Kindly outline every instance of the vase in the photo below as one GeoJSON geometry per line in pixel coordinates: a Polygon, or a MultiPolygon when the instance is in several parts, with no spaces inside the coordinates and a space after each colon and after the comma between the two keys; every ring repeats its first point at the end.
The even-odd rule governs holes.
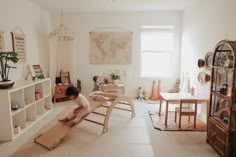
{"type": "Polygon", "coordinates": [[[8,81],[0,81],[0,89],[7,89],[13,87],[14,83],[15,82],[10,80],[8,81]]]}
{"type": "Polygon", "coordinates": [[[119,82],[119,80],[112,80],[112,84],[118,84],[119,82]]]}

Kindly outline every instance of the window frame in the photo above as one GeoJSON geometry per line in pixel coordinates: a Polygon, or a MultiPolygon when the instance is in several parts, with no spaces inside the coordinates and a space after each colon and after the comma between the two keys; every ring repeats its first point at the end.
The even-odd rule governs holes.
{"type": "Polygon", "coordinates": [[[173,73],[173,69],[172,65],[173,55],[175,44],[175,36],[174,27],[172,26],[151,26],[150,28],[145,26],[146,27],[141,27],[140,38],[140,70],[139,77],[142,78],[168,78],[172,77],[173,73]],[[157,74],[152,76],[148,76],[143,74],[143,54],[145,54],[146,53],[152,53],[161,54],[165,53],[169,54],[169,64],[170,62],[169,69],[170,67],[168,74],[164,75],[159,75],[157,74]],[[151,32],[158,34],[172,34],[172,49],[168,50],[142,50],[142,34],[149,33],[153,33],[151,32]]]}

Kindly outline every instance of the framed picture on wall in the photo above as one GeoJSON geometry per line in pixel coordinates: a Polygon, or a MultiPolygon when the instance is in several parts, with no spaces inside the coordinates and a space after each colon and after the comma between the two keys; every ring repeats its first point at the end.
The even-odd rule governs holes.
{"type": "Polygon", "coordinates": [[[26,36],[22,30],[18,27],[16,27],[11,33],[12,36],[13,50],[14,51],[18,53],[18,57],[19,59],[18,63],[26,63],[26,36]]]}

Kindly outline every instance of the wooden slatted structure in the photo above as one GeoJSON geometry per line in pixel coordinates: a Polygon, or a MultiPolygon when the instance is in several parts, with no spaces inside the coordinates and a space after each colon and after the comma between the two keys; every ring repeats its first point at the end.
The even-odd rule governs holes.
{"type": "MultiPolygon", "coordinates": [[[[135,111],[134,106],[132,101],[129,97],[125,96],[116,96],[108,94],[98,91],[92,93],[87,97],[91,105],[91,109],[89,113],[81,119],[80,123],[84,120],[95,124],[102,125],[103,127],[102,133],[106,133],[108,130],[108,124],[110,115],[113,109],[113,108],[131,112],[132,119],[135,115],[135,111]],[[94,114],[99,115],[104,117],[104,123],[98,122],[87,118],[90,114],[94,114]],[[106,114],[100,113],[96,111],[95,110],[100,107],[104,107],[107,108],[106,114]],[[119,107],[114,107],[119,104],[130,105],[130,110],[119,107]]],[[[57,147],[60,142],[73,128],[74,127],[69,127],[60,122],[58,122],[51,128],[44,133],[39,135],[35,138],[35,142],[41,145],[50,150],[55,149],[53,148],[57,147]]]]}

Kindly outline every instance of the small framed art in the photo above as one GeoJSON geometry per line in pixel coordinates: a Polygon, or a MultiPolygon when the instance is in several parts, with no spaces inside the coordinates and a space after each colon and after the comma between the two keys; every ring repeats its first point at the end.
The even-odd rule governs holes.
{"type": "Polygon", "coordinates": [[[42,70],[40,66],[41,65],[32,65],[35,75],[36,78],[39,79],[43,79],[44,77],[42,70]]]}

